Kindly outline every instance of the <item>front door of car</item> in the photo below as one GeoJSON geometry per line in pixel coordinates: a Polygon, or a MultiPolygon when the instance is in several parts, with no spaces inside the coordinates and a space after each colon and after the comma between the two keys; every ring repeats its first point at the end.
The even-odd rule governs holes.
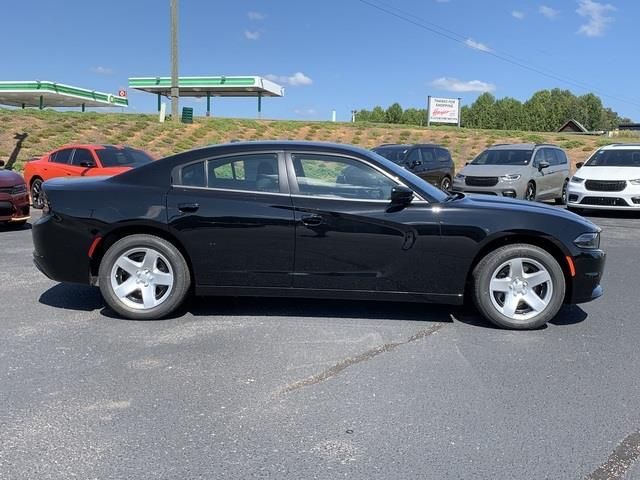
{"type": "Polygon", "coordinates": [[[419,148],[412,148],[406,153],[404,163],[406,168],[414,174],[424,179],[425,170],[423,162],[419,148]]]}
{"type": "Polygon", "coordinates": [[[83,176],[88,174],[93,167],[94,169],[97,165],[93,153],[89,149],[81,148],[76,148],[73,153],[70,170],[71,175],[76,176],[83,176]]]}
{"type": "Polygon", "coordinates": [[[437,211],[428,203],[417,199],[407,207],[392,206],[390,202],[391,190],[398,182],[362,159],[338,155],[307,153],[299,152],[288,155],[287,164],[295,212],[296,234],[296,251],[293,287],[320,290],[344,290],[429,293],[435,291],[439,266],[440,230],[437,211]]]}
{"type": "Polygon", "coordinates": [[[172,186],[167,196],[167,207],[170,232],[180,239],[190,256],[197,285],[208,287],[290,287],[293,269],[294,251],[294,215],[286,177],[283,153],[275,152],[244,154],[199,160],[177,168],[172,175],[172,186]]]}
{"type": "Polygon", "coordinates": [[[532,164],[532,178],[535,182],[536,186],[536,199],[544,199],[548,198],[551,185],[551,171],[550,173],[551,166],[540,170],[540,164],[544,162],[549,163],[546,148],[539,148],[535,154],[532,164]]]}
{"type": "Polygon", "coordinates": [[[549,154],[548,156],[554,161],[551,165],[551,198],[558,198],[562,196],[562,190],[565,182],[569,175],[568,159],[563,151],[559,149],[548,149],[549,154]]]}

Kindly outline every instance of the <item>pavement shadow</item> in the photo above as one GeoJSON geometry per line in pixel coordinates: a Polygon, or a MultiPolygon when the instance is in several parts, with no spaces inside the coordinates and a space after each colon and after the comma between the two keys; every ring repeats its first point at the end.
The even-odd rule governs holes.
{"type": "Polygon", "coordinates": [[[39,299],[39,303],[52,307],[71,310],[84,311],[91,311],[103,308],[104,304],[99,289],[95,287],[80,285],[60,283],[43,292],[39,299]]]}
{"type": "Polygon", "coordinates": [[[20,225],[13,223],[1,224],[0,222],[0,232],[20,231],[27,230],[31,230],[32,227],[31,223],[27,223],[20,225]]]}
{"type": "Polygon", "coordinates": [[[562,326],[573,325],[578,324],[584,321],[588,318],[588,314],[578,305],[564,305],[556,316],[550,323],[557,326],[562,326]]]}

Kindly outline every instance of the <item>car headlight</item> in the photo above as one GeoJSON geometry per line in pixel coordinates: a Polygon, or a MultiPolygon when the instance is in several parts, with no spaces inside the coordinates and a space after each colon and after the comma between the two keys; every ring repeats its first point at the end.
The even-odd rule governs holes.
{"type": "Polygon", "coordinates": [[[16,195],[23,194],[27,192],[27,189],[26,184],[22,184],[13,186],[11,191],[11,195],[16,195]]]}
{"type": "Polygon", "coordinates": [[[598,249],[600,245],[600,232],[591,232],[589,233],[585,233],[579,236],[574,240],[574,244],[580,248],[587,249],[598,249]]]}
{"type": "Polygon", "coordinates": [[[630,183],[634,185],[640,185],[640,179],[632,179],[634,180],[629,180],[629,184],[630,183]]]}
{"type": "Polygon", "coordinates": [[[585,180],[585,179],[580,177],[574,176],[572,176],[570,181],[573,183],[577,183],[580,184],[584,182],[585,180]]]}
{"type": "Polygon", "coordinates": [[[466,175],[462,174],[459,173],[455,175],[454,179],[457,180],[464,180],[465,176],[466,175]]]}
{"type": "Polygon", "coordinates": [[[520,179],[522,175],[518,174],[508,174],[510,175],[505,175],[500,177],[500,180],[505,181],[515,181],[520,179]]]}

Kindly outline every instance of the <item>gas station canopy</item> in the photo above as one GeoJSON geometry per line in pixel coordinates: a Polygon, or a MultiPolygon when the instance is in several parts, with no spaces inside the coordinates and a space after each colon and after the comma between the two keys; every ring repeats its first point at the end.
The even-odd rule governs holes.
{"type": "MultiPolygon", "coordinates": [[[[211,97],[258,97],[258,111],[261,112],[261,98],[266,97],[284,97],[284,88],[274,82],[258,76],[200,76],[196,77],[178,77],[179,97],[207,97],[207,113],[210,113],[211,97]]],[[[141,91],[158,94],[158,110],[160,110],[161,96],[170,96],[171,88],[171,77],[130,77],[129,82],[129,87],[141,91]]]]}
{"type": "Polygon", "coordinates": [[[48,107],[81,107],[84,112],[85,107],[128,107],[128,101],[126,96],[120,96],[48,81],[0,81],[0,104],[24,108],[29,107],[37,107],[41,109],[48,107]]]}

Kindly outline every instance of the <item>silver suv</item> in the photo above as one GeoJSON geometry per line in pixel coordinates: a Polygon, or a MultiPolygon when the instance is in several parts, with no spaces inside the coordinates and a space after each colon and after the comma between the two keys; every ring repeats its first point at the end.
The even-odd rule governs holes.
{"type": "Polygon", "coordinates": [[[481,153],[455,176],[452,187],[452,191],[495,195],[528,200],[554,200],[559,204],[566,204],[567,188],[569,177],[569,163],[566,153],[557,146],[545,144],[503,144],[492,146],[481,153]]]}

